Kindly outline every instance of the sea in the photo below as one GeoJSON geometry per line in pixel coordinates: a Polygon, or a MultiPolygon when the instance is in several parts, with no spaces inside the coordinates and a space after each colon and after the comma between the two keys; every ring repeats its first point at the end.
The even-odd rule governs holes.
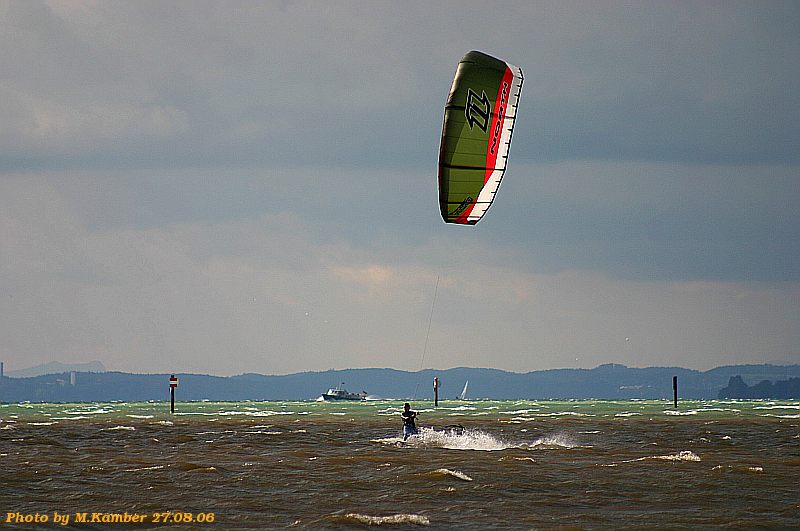
{"type": "Polygon", "coordinates": [[[681,401],[675,409],[671,401],[442,401],[436,407],[429,401],[412,401],[421,434],[402,441],[400,412],[403,402],[378,400],[361,402],[178,402],[173,415],[167,403],[0,404],[0,528],[7,529],[301,529],[652,529],[800,529],[800,401],[681,401]]]}

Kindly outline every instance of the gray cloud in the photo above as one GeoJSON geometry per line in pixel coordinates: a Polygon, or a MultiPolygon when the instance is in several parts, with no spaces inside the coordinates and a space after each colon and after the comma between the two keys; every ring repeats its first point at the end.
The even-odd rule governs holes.
{"type": "Polygon", "coordinates": [[[2,139],[5,167],[77,165],[134,166],[293,164],[299,161],[350,166],[381,165],[420,167],[434,156],[444,97],[458,57],[468,48],[483,48],[524,66],[527,76],[513,156],[523,160],[610,159],[686,162],[797,164],[800,73],[800,41],[795,30],[800,12],[794,3],[665,6],[582,3],[507,3],[502,10],[480,3],[413,5],[338,3],[334,6],[302,2],[282,4],[109,2],[89,7],[61,3],[9,2],[3,11],[3,49],[15,51],[3,59],[4,115],[15,126],[2,139]],[[486,32],[486,20],[495,20],[502,31],[486,32]]]}

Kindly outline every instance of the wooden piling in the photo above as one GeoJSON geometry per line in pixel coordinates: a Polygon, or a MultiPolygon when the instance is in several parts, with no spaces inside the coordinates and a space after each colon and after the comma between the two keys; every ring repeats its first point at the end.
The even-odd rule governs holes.
{"type": "Polygon", "coordinates": [[[677,380],[677,376],[673,376],[673,404],[675,409],[677,409],[678,405],[678,399],[677,380]]]}

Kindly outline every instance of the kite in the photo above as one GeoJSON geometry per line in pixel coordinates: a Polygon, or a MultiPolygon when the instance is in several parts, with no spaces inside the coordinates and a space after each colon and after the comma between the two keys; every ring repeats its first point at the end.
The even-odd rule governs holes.
{"type": "Polygon", "coordinates": [[[482,218],[492,203],[505,172],[523,78],[522,69],[478,51],[470,51],[460,60],[445,109],[439,160],[438,182],[440,210],[445,223],[474,225],[482,218]]]}

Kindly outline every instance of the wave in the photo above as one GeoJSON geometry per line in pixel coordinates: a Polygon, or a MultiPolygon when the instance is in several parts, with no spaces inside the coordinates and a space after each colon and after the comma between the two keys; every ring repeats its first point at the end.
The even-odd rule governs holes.
{"type": "Polygon", "coordinates": [[[257,417],[267,417],[279,415],[291,415],[296,414],[300,415],[305,414],[310,414],[310,412],[306,412],[300,411],[301,412],[281,411],[272,411],[268,410],[264,411],[241,411],[231,410],[217,413],[217,415],[224,416],[232,416],[239,415],[257,417]]]}
{"type": "Polygon", "coordinates": [[[459,450],[494,451],[521,447],[518,445],[507,443],[487,433],[477,430],[466,429],[460,434],[454,431],[438,431],[431,428],[422,427],[417,435],[412,436],[405,440],[401,437],[393,437],[377,439],[372,439],[370,442],[414,448],[437,448],[459,450]]]}
{"type": "Polygon", "coordinates": [[[574,437],[568,434],[563,433],[559,433],[541,437],[532,443],[528,448],[545,449],[555,449],[564,448],[569,449],[578,447],[582,447],[574,437]]]}
{"type": "Polygon", "coordinates": [[[682,462],[698,462],[702,460],[698,455],[688,450],[680,451],[674,454],[650,456],[627,460],[622,461],[618,463],[609,464],[600,466],[608,466],[612,467],[622,463],[630,463],[651,460],[665,461],[682,462]]]}
{"type": "Polygon", "coordinates": [[[584,447],[573,436],[560,433],[541,437],[532,442],[510,442],[480,430],[466,429],[461,433],[454,431],[440,431],[424,427],[419,430],[419,434],[411,437],[404,441],[401,437],[393,437],[370,440],[373,442],[390,445],[417,448],[437,448],[457,450],[493,451],[512,449],[530,450],[557,449],[584,447]]]}
{"type": "Polygon", "coordinates": [[[698,455],[690,451],[683,450],[674,454],[652,456],[648,456],[607,464],[603,464],[597,465],[603,467],[616,467],[621,464],[638,462],[651,460],[679,462],[698,462],[702,460],[698,455]]]}
{"type": "Polygon", "coordinates": [[[460,471],[447,469],[448,468],[441,468],[428,473],[435,477],[454,477],[461,480],[470,482],[474,480],[469,476],[460,471]]]}
{"type": "Polygon", "coordinates": [[[713,471],[723,470],[730,471],[746,472],[759,474],[763,473],[763,467],[759,466],[735,465],[718,465],[712,468],[713,471]]]}
{"type": "Polygon", "coordinates": [[[206,466],[191,462],[178,462],[171,466],[181,471],[194,473],[197,472],[217,472],[218,470],[215,466],[206,466]]]}
{"type": "Polygon", "coordinates": [[[684,411],[668,410],[664,410],[664,414],[668,415],[679,416],[697,415],[699,413],[720,412],[724,412],[741,413],[741,409],[730,408],[708,407],[703,407],[684,411]]]}
{"type": "Polygon", "coordinates": [[[638,459],[639,460],[653,459],[655,460],[678,461],[686,461],[697,462],[701,461],[701,458],[693,452],[686,450],[679,452],[675,454],[655,456],[650,456],[638,459]]]}
{"type": "Polygon", "coordinates": [[[74,415],[98,415],[110,413],[114,411],[113,409],[109,409],[100,407],[102,408],[85,409],[83,410],[64,411],[65,414],[74,415]]]}
{"type": "Polygon", "coordinates": [[[153,466],[145,467],[129,469],[126,469],[125,472],[137,472],[151,470],[156,470],[165,468],[165,465],[155,465],[153,466]]]}
{"type": "Polygon", "coordinates": [[[438,448],[462,450],[495,451],[518,447],[517,445],[508,443],[499,439],[488,433],[478,430],[465,429],[461,434],[451,431],[439,431],[429,428],[422,428],[417,436],[410,437],[405,443],[412,446],[430,448],[438,448]]]}
{"type": "Polygon", "coordinates": [[[540,417],[553,417],[566,416],[587,417],[592,417],[597,416],[594,414],[582,413],[574,411],[562,411],[564,412],[544,413],[540,413],[535,416],[540,417]]]}
{"type": "Polygon", "coordinates": [[[425,515],[411,514],[397,514],[386,516],[373,516],[357,513],[349,513],[343,516],[345,521],[355,522],[369,526],[376,525],[396,525],[409,524],[425,526],[430,525],[430,521],[425,515]]]}

